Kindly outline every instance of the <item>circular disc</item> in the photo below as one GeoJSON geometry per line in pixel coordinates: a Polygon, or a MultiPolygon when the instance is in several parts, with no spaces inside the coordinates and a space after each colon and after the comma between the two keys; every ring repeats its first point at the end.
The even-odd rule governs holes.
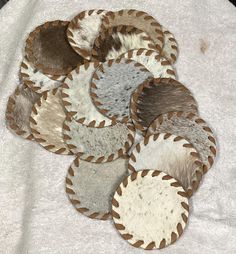
{"type": "Polygon", "coordinates": [[[203,173],[203,164],[200,158],[199,154],[194,147],[190,143],[180,136],[172,135],[168,133],[157,133],[157,134],[145,137],[135,148],[130,156],[129,165],[129,169],[132,171],[137,171],[141,170],[145,168],[154,169],[158,169],[164,172],[177,179],[187,191],[189,195],[192,195],[192,192],[196,190],[202,177],[203,173]]]}
{"type": "Polygon", "coordinates": [[[93,76],[91,87],[91,91],[90,95],[95,105],[101,113],[105,115],[110,118],[119,122],[127,122],[130,118],[130,98],[133,91],[142,83],[149,77],[153,75],[142,65],[134,61],[127,59],[119,59],[115,60],[109,60],[98,67],[93,76]]]}
{"type": "Polygon", "coordinates": [[[78,65],[76,69],[71,72],[66,79],[63,85],[62,94],[63,103],[69,115],[73,117],[77,122],[81,123],[90,127],[101,127],[113,125],[112,120],[100,113],[94,105],[90,97],[90,84],[94,73],[100,62],[87,62],[83,65],[78,65]]]}
{"type": "Polygon", "coordinates": [[[31,130],[35,140],[46,149],[52,152],[59,154],[73,154],[69,150],[63,139],[62,130],[63,123],[66,117],[62,103],[61,97],[61,93],[60,89],[54,89],[49,91],[43,92],[40,98],[35,104],[32,109],[30,120],[30,124],[31,130]]]}
{"type": "Polygon", "coordinates": [[[96,39],[93,47],[92,54],[93,58],[103,62],[110,59],[115,59],[122,54],[132,49],[146,48],[147,49],[155,49],[155,45],[149,36],[144,32],[132,26],[127,26],[119,25],[121,26],[111,27],[108,29],[104,29],[100,31],[99,35],[96,39]]]}
{"type": "Polygon", "coordinates": [[[23,138],[31,140],[33,139],[33,135],[31,133],[29,120],[31,112],[32,107],[39,97],[39,95],[34,92],[24,84],[18,85],[13,95],[10,96],[8,100],[6,112],[6,124],[8,128],[18,135],[22,136],[23,138]]]}
{"type": "Polygon", "coordinates": [[[142,11],[135,10],[129,9],[124,9],[119,11],[113,12],[108,12],[104,18],[102,24],[101,29],[115,26],[124,25],[133,26],[145,32],[151,38],[155,45],[157,51],[161,52],[163,46],[164,40],[164,36],[162,31],[161,26],[153,17],[146,13],[142,11]]]}
{"type": "Polygon", "coordinates": [[[118,123],[112,126],[100,128],[89,127],[84,125],[77,122],[71,118],[67,118],[63,125],[63,129],[64,139],[68,146],[71,151],[82,159],[87,161],[99,163],[115,160],[115,159],[125,155],[133,143],[134,139],[133,126],[125,125],[127,124],[118,123]]]}
{"type": "Polygon", "coordinates": [[[161,249],[175,242],[182,234],[188,220],[189,212],[188,200],[187,195],[180,184],[175,179],[168,175],[157,170],[141,170],[143,171],[133,173],[124,179],[116,191],[112,203],[112,214],[115,226],[123,238],[135,247],[139,247],[148,250],[157,249],[161,249]]]}
{"type": "Polygon", "coordinates": [[[69,25],[67,30],[67,34],[68,40],[70,44],[75,51],[86,59],[90,60],[91,55],[91,51],[94,43],[95,38],[98,36],[102,20],[107,11],[103,10],[88,10],[80,13],[72,19],[72,20],[69,25]]]}
{"type": "Polygon", "coordinates": [[[69,168],[68,173],[66,179],[66,191],[68,195],[70,200],[75,207],[77,211],[93,219],[98,219],[105,220],[110,218],[111,206],[111,201],[115,191],[117,187],[124,177],[128,176],[127,163],[127,159],[120,158],[114,161],[100,164],[86,162],[81,160],[77,157],[69,168]]]}
{"type": "Polygon", "coordinates": [[[55,75],[65,75],[69,73],[72,69],[76,67],[78,63],[83,63],[83,58],[74,52],[67,40],[66,31],[69,22],[65,21],[56,20],[56,21],[47,22],[42,25],[38,26],[35,30],[30,33],[26,42],[26,47],[25,49],[27,57],[32,64],[39,70],[46,74],[55,75]]]}
{"type": "Polygon", "coordinates": [[[136,129],[140,129],[141,131],[145,132],[149,126],[159,115],[173,111],[183,111],[197,113],[197,104],[194,98],[189,90],[183,85],[177,81],[173,79],[162,78],[160,79],[155,79],[149,80],[140,85],[133,93],[131,99],[131,118],[135,125],[136,129]]]}
{"type": "Polygon", "coordinates": [[[138,62],[148,69],[147,70],[153,74],[154,78],[171,78],[176,79],[176,76],[174,68],[172,66],[169,61],[168,61],[157,52],[158,51],[143,49],[138,49],[133,50],[130,50],[124,54],[121,55],[121,57],[127,58],[135,61],[138,62]]]}
{"type": "Polygon", "coordinates": [[[184,138],[193,145],[196,150],[198,151],[202,161],[206,166],[203,171],[205,172],[211,167],[214,161],[216,154],[216,142],[212,130],[208,126],[206,122],[201,118],[199,116],[192,113],[180,112],[169,112],[171,113],[164,114],[155,119],[148,129],[147,134],[148,135],[165,132],[180,136],[184,138]]]}

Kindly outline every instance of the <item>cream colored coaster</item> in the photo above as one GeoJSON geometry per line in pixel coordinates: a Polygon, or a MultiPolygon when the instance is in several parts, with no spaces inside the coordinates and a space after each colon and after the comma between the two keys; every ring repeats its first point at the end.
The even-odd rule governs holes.
{"type": "Polygon", "coordinates": [[[164,36],[164,45],[162,51],[162,55],[168,59],[172,64],[176,62],[178,55],[179,51],[178,49],[178,45],[176,40],[173,34],[168,30],[164,27],[162,25],[162,29],[164,36]]]}
{"type": "Polygon", "coordinates": [[[30,124],[31,130],[35,140],[46,149],[52,152],[59,154],[73,154],[69,150],[67,146],[64,142],[62,132],[62,126],[66,116],[62,103],[61,96],[61,91],[59,87],[58,89],[54,89],[46,92],[43,92],[40,98],[35,104],[32,109],[30,120],[30,124]]]}
{"type": "Polygon", "coordinates": [[[32,66],[26,57],[25,57],[21,64],[20,70],[20,74],[22,81],[34,91],[34,92],[39,93],[59,87],[62,83],[60,82],[64,81],[65,77],[66,76],[54,76],[46,75],[41,72],[32,66]]]}
{"type": "Polygon", "coordinates": [[[86,162],[81,160],[77,157],[69,168],[68,173],[66,179],[66,191],[68,195],[70,200],[75,207],[77,211],[93,219],[106,220],[110,218],[111,206],[111,201],[116,189],[124,177],[128,175],[127,163],[127,159],[120,158],[114,161],[100,164],[86,162]]]}
{"type": "Polygon", "coordinates": [[[130,156],[129,165],[129,169],[132,171],[137,171],[141,170],[145,168],[152,169],[158,169],[175,178],[180,182],[188,193],[190,196],[197,189],[203,174],[203,164],[200,158],[199,154],[193,146],[193,145],[180,136],[172,135],[168,133],[157,133],[157,134],[146,137],[137,145],[130,156]]]}
{"type": "Polygon", "coordinates": [[[119,11],[113,12],[111,11],[107,13],[102,22],[101,30],[102,29],[107,28],[115,26],[124,25],[133,26],[143,31],[144,32],[151,38],[155,45],[158,52],[161,52],[164,42],[164,36],[162,31],[161,26],[158,22],[158,21],[148,14],[142,11],[135,10],[129,9],[124,9],[119,11]]]}
{"type": "Polygon", "coordinates": [[[176,79],[177,76],[174,69],[170,63],[156,51],[152,50],[143,49],[139,48],[141,49],[130,50],[127,52],[121,55],[121,57],[127,58],[135,61],[141,64],[145,67],[147,68],[147,70],[153,74],[154,78],[169,78],[176,79]]]}
{"type": "Polygon", "coordinates": [[[99,33],[102,20],[107,11],[103,10],[88,10],[80,13],[72,19],[69,25],[67,30],[67,34],[68,40],[70,44],[75,51],[86,59],[90,60],[91,55],[91,51],[94,43],[95,38],[97,37],[99,33]]]}
{"type": "Polygon", "coordinates": [[[29,120],[31,112],[32,107],[39,97],[39,95],[34,92],[24,84],[19,84],[21,85],[18,85],[14,93],[9,97],[7,105],[6,114],[6,124],[9,129],[18,135],[22,136],[23,138],[31,140],[33,139],[33,135],[31,133],[29,120]]]}
{"type": "Polygon", "coordinates": [[[189,214],[189,210],[187,194],[179,183],[175,179],[168,175],[157,170],[143,170],[138,172],[133,173],[124,179],[116,191],[112,203],[112,214],[115,226],[123,238],[129,242],[132,246],[142,248],[148,250],[164,248],[173,243],[181,236],[186,226],[189,214]]]}
{"type": "Polygon", "coordinates": [[[213,165],[214,159],[216,155],[216,143],[213,132],[208,126],[206,122],[201,118],[199,116],[192,113],[180,112],[169,112],[171,113],[164,114],[158,117],[150,126],[147,132],[147,135],[155,134],[156,133],[165,132],[180,136],[184,138],[193,145],[200,155],[201,161],[205,164],[204,169],[204,173],[213,165]]]}
{"type": "Polygon", "coordinates": [[[69,115],[79,122],[90,127],[100,127],[109,126],[113,124],[111,119],[101,114],[97,109],[92,102],[90,95],[90,85],[93,75],[99,64],[99,62],[87,62],[83,65],[78,65],[76,69],[71,72],[66,79],[63,85],[62,94],[63,103],[69,115]]]}
{"type": "Polygon", "coordinates": [[[89,127],[77,122],[73,119],[67,118],[63,125],[63,129],[64,139],[68,146],[71,151],[82,159],[87,161],[99,163],[115,160],[115,159],[125,155],[133,143],[134,139],[134,133],[133,126],[120,123],[111,126],[100,128],[89,127]]]}

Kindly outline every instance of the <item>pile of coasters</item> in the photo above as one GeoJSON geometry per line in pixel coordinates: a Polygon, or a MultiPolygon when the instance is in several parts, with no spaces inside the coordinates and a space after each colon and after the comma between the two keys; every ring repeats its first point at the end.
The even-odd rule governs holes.
{"type": "Polygon", "coordinates": [[[37,142],[44,148],[53,153],[67,155],[74,155],[75,159],[69,168],[66,178],[66,192],[77,211],[93,219],[106,220],[112,217],[115,227],[123,238],[135,247],[151,250],[163,248],[175,242],[181,235],[187,224],[189,213],[188,200],[197,189],[203,176],[213,164],[216,153],[216,142],[212,131],[204,120],[199,117],[197,103],[189,89],[178,81],[175,69],[173,65],[178,57],[178,45],[173,35],[150,15],[144,12],[130,9],[117,11],[91,10],[81,12],[69,22],[59,20],[47,22],[35,28],[27,37],[24,57],[20,67],[20,83],[13,94],[9,99],[6,112],[6,121],[8,128],[24,138],[37,142]]]}

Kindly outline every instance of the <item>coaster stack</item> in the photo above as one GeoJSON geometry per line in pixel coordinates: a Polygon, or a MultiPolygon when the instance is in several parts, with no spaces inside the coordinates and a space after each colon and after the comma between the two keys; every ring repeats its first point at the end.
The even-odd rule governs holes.
{"type": "Polygon", "coordinates": [[[199,115],[197,102],[189,89],[179,81],[174,65],[178,57],[178,44],[173,34],[150,15],[142,11],[127,9],[119,11],[89,10],[81,12],[70,21],[55,20],[44,23],[34,29],[27,38],[22,62],[20,68],[20,83],[13,94],[9,98],[6,111],[6,123],[8,128],[16,134],[24,138],[38,143],[47,150],[56,154],[76,156],[66,175],[66,193],[77,211],[93,219],[106,220],[112,217],[115,227],[123,238],[133,246],[149,250],[163,248],[175,242],[182,234],[186,226],[189,215],[188,201],[200,185],[203,176],[213,165],[217,149],[214,135],[210,127],[199,115]]]}

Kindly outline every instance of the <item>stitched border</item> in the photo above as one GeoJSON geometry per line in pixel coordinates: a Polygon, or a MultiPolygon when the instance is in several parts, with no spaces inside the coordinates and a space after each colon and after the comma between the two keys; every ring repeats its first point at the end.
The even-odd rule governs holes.
{"type": "Polygon", "coordinates": [[[157,86],[164,83],[166,85],[173,85],[180,88],[184,91],[187,91],[191,94],[187,95],[192,99],[192,101],[196,103],[190,105],[193,111],[194,112],[198,112],[197,102],[196,101],[189,89],[179,82],[173,79],[169,78],[153,78],[155,79],[151,79],[151,81],[154,81],[153,84],[148,80],[144,82],[135,89],[131,97],[130,106],[130,115],[133,122],[135,126],[135,128],[139,130],[145,135],[147,128],[147,127],[142,126],[141,121],[141,120],[138,116],[137,112],[138,108],[137,107],[139,99],[139,97],[142,93],[144,88],[150,88],[153,86],[157,86]]]}
{"type": "Polygon", "coordinates": [[[156,134],[148,136],[147,136],[139,143],[136,146],[133,150],[132,154],[130,155],[130,159],[128,165],[128,169],[132,172],[136,172],[135,168],[131,165],[130,161],[136,162],[136,158],[135,154],[141,153],[140,152],[143,146],[147,146],[151,138],[154,142],[155,141],[163,134],[163,139],[165,140],[171,137],[173,138],[175,136],[175,137],[172,142],[177,142],[181,140],[185,140],[187,144],[182,144],[185,149],[193,149],[197,152],[190,151],[189,155],[195,159],[194,162],[197,166],[198,167],[193,176],[193,179],[191,183],[191,187],[189,187],[186,191],[186,192],[190,198],[193,194],[198,188],[202,178],[204,171],[205,166],[202,162],[200,158],[200,155],[193,146],[192,144],[191,144],[185,139],[183,137],[170,134],[171,133],[156,133],[156,134]]]}
{"type": "MultiPolygon", "coordinates": [[[[111,59],[105,62],[106,63],[101,63],[100,65],[94,73],[92,79],[90,88],[90,96],[93,102],[93,103],[97,108],[99,112],[109,118],[113,121],[115,122],[128,123],[129,120],[130,122],[130,117],[128,116],[122,117],[120,120],[118,115],[115,115],[111,117],[107,116],[110,111],[102,108],[103,104],[99,100],[99,98],[96,92],[97,88],[95,79],[96,80],[100,80],[99,77],[99,72],[102,73],[104,73],[104,66],[107,65],[107,67],[110,67],[115,63],[130,64],[131,62],[135,62],[135,61],[128,59],[122,58],[119,58],[115,59],[111,59]]],[[[149,72],[143,65],[137,62],[135,65],[135,67],[139,68],[139,70],[145,72],[149,72]]]]}
{"type": "Polygon", "coordinates": [[[147,136],[155,134],[155,129],[156,131],[157,127],[162,125],[165,117],[169,120],[173,117],[183,117],[187,119],[188,120],[193,121],[197,124],[201,126],[203,131],[207,133],[208,137],[208,139],[212,144],[212,146],[209,146],[209,152],[208,161],[209,165],[204,165],[203,171],[204,175],[210,168],[213,164],[217,153],[216,141],[213,135],[211,128],[209,128],[206,122],[201,118],[197,115],[192,113],[180,111],[175,111],[161,115],[153,121],[153,122],[149,127],[147,131],[147,136]]]}
{"type": "Polygon", "coordinates": [[[44,100],[45,102],[48,98],[48,94],[50,93],[54,96],[61,90],[58,88],[56,88],[51,90],[43,92],[41,97],[40,98],[35,104],[32,108],[32,112],[30,118],[30,127],[35,140],[36,141],[43,147],[47,150],[54,153],[59,154],[67,155],[71,155],[74,154],[70,151],[66,149],[66,145],[65,143],[65,147],[57,147],[41,137],[41,133],[37,131],[37,122],[34,118],[34,116],[38,115],[39,112],[38,111],[42,105],[43,103],[44,100]]]}
{"type": "MultiPolygon", "coordinates": [[[[97,163],[101,163],[110,162],[116,159],[127,155],[128,150],[130,149],[134,141],[134,135],[135,131],[134,130],[134,126],[131,124],[127,124],[126,126],[130,132],[127,136],[127,141],[125,142],[123,147],[122,147],[114,153],[110,154],[110,155],[105,157],[105,156],[98,157],[98,158],[92,155],[84,153],[83,151],[79,152],[77,151],[77,147],[73,144],[69,143],[69,141],[73,138],[69,135],[71,130],[67,123],[72,121],[72,117],[69,115],[67,115],[66,119],[63,125],[63,136],[64,140],[67,144],[67,145],[71,152],[81,159],[82,160],[89,162],[97,163]]],[[[75,120],[73,120],[79,124],[82,124],[75,120]]],[[[102,127],[104,128],[108,128],[112,126],[106,126],[108,127],[102,127]]]]}
{"type": "Polygon", "coordinates": [[[91,50],[85,49],[87,48],[79,48],[77,44],[74,37],[74,31],[75,29],[79,29],[79,22],[82,20],[87,18],[88,16],[97,15],[101,14],[101,19],[103,13],[104,15],[108,12],[105,10],[98,9],[100,10],[92,9],[94,10],[90,10],[84,11],[75,16],[71,21],[67,29],[67,34],[68,40],[70,44],[75,51],[76,52],[86,59],[89,60],[90,60],[91,54],[91,50]]]}
{"type": "Polygon", "coordinates": [[[155,44],[157,52],[161,52],[164,42],[164,36],[162,31],[161,26],[154,18],[145,12],[132,9],[123,9],[115,12],[109,11],[104,18],[102,22],[101,29],[103,29],[109,27],[114,26],[114,21],[116,17],[123,16],[129,17],[129,16],[133,17],[134,21],[132,24],[126,24],[122,23],[122,25],[133,25],[135,28],[137,20],[139,20],[144,23],[145,23],[145,27],[149,28],[153,28],[149,32],[145,31],[152,39],[155,44]]]}
{"type": "Polygon", "coordinates": [[[187,193],[184,190],[181,185],[177,180],[161,171],[157,170],[141,170],[143,171],[134,172],[123,180],[119,187],[117,189],[114,195],[112,202],[112,215],[115,227],[121,235],[121,237],[129,242],[133,246],[138,248],[140,247],[146,250],[159,249],[165,248],[169,245],[174,243],[182,234],[185,227],[188,221],[189,212],[188,197],[187,193]],[[119,202],[116,198],[122,197],[124,189],[138,178],[143,177],[150,176],[151,173],[151,177],[157,177],[164,181],[168,181],[170,187],[175,188],[178,195],[179,195],[186,200],[180,203],[184,211],[181,215],[182,221],[177,224],[176,229],[178,235],[173,231],[171,234],[171,241],[168,245],[165,238],[159,243],[153,242],[153,241],[148,244],[144,247],[144,241],[141,239],[135,239],[135,243],[130,242],[130,240],[135,237],[127,231],[124,225],[120,221],[121,217],[116,208],[119,207],[119,202]]]}

